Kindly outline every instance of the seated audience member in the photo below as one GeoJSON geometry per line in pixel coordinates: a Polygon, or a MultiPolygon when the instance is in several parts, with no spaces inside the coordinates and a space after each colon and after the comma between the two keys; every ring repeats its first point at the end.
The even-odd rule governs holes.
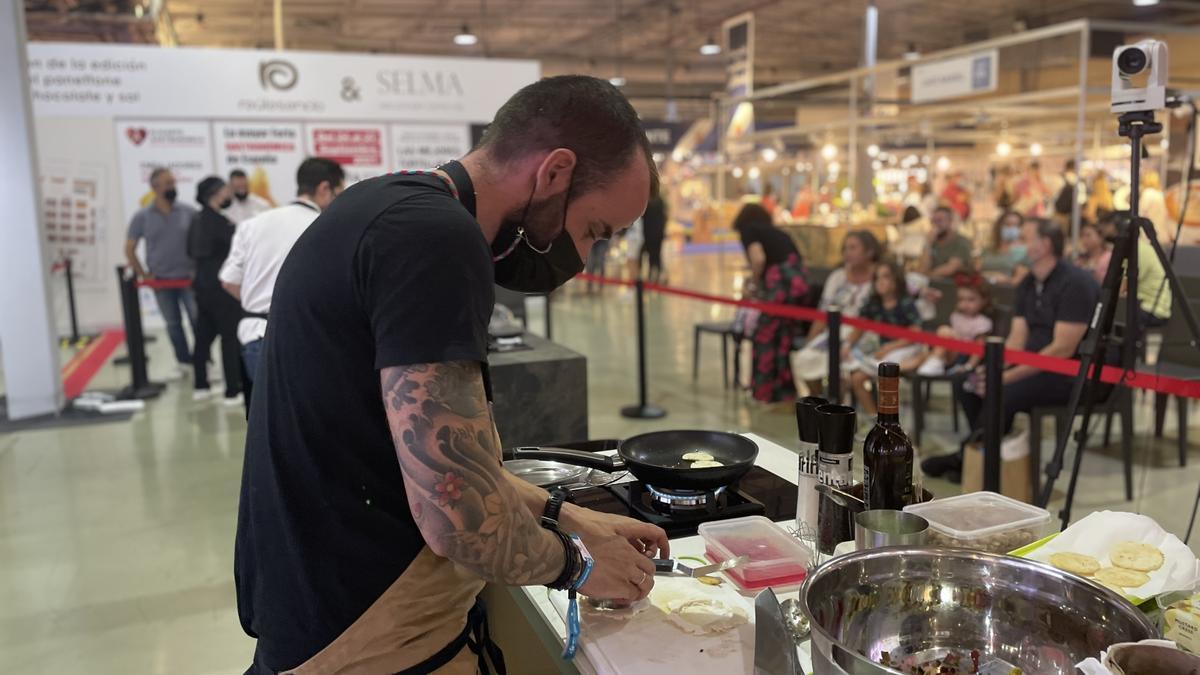
{"type": "MultiPolygon", "coordinates": [[[[929,220],[923,216],[919,208],[915,206],[907,206],[902,215],[901,222],[895,229],[894,240],[889,243],[889,249],[904,261],[919,261],[927,245],[929,234],[931,228],[929,220]]],[[[892,239],[890,231],[888,239],[892,239]]]]}
{"type": "MultiPolygon", "coordinates": [[[[762,205],[751,203],[743,206],[733,224],[733,229],[738,232],[751,268],[755,298],[767,303],[800,305],[807,294],[808,288],[799,252],[790,236],[775,226],[770,213],[762,205]]],[[[798,321],[765,314],[759,315],[752,337],[753,352],[752,395],[757,400],[770,403],[796,398],[796,389],[790,365],[790,352],[798,335],[798,321]]]]}
{"type": "MultiPolygon", "coordinates": [[[[981,340],[993,330],[992,303],[988,286],[980,275],[959,274],[955,276],[956,292],[956,309],[950,315],[948,325],[937,327],[936,334],[941,337],[973,342],[981,340]]],[[[972,370],[979,365],[980,357],[950,351],[941,347],[935,347],[900,364],[903,372],[910,372],[915,369],[919,375],[932,376],[972,370]]]]}
{"type": "MultiPolygon", "coordinates": [[[[856,316],[871,295],[874,270],[883,253],[882,246],[872,233],[865,230],[857,230],[847,233],[842,245],[843,264],[831,272],[824,285],[818,308],[825,311],[836,307],[846,316],[856,316]]],[[[822,390],[822,379],[828,375],[828,331],[826,322],[818,321],[812,324],[805,345],[792,355],[792,368],[796,380],[805,382],[811,395],[818,395],[822,390]]],[[[841,337],[849,336],[851,328],[843,324],[841,328],[841,337]]]]}
{"type": "MultiPolygon", "coordinates": [[[[1075,358],[1099,297],[1099,286],[1091,275],[1063,259],[1064,235],[1059,226],[1043,218],[1027,219],[1022,228],[1022,240],[1027,248],[1031,272],[1016,289],[1014,316],[1006,344],[1007,349],[1030,351],[1048,356],[1075,358]]],[[[1011,431],[1016,412],[1029,412],[1033,407],[1065,405],[1068,401],[1074,377],[1041,371],[1030,366],[1018,365],[1007,369],[1003,375],[1003,433],[1011,431]]],[[[964,393],[961,403],[973,433],[982,427],[985,390],[982,374],[977,371],[968,383],[974,389],[964,393]]],[[[936,477],[946,475],[953,481],[960,476],[962,457],[960,453],[930,458],[921,463],[925,474],[936,477]]]]}
{"type": "Polygon", "coordinates": [[[1078,266],[1091,273],[1098,283],[1102,283],[1108,267],[1111,256],[1111,247],[1102,234],[1099,224],[1084,220],[1080,225],[1079,240],[1080,250],[1074,261],[1078,266]]]}
{"type": "Polygon", "coordinates": [[[932,227],[927,241],[927,245],[918,263],[918,271],[933,279],[948,279],[958,272],[973,271],[972,245],[968,239],[957,232],[953,212],[950,208],[942,206],[935,210],[931,218],[932,227]]]}
{"type": "Polygon", "coordinates": [[[1025,247],[1020,241],[1022,217],[1015,212],[1009,211],[1004,213],[993,223],[992,248],[981,257],[980,269],[986,279],[994,284],[1014,285],[1020,282],[1028,272],[1025,247]]]}
{"type": "MultiPolygon", "coordinates": [[[[1139,233],[1137,241],[1138,277],[1137,292],[1140,330],[1164,325],[1171,315],[1172,299],[1172,292],[1161,263],[1144,231],[1139,233]]],[[[1100,234],[1104,239],[1115,238],[1119,229],[1129,225],[1129,212],[1117,212],[1108,215],[1100,224],[1100,234]]],[[[1118,321],[1123,321],[1124,317],[1118,317],[1118,321]]]]}
{"type": "MultiPolygon", "coordinates": [[[[880,362],[887,361],[902,362],[915,356],[922,347],[907,340],[883,337],[876,333],[855,328],[843,342],[842,351],[843,368],[849,376],[852,390],[861,413],[872,418],[876,413],[876,405],[872,394],[867,387],[868,382],[873,382],[880,362]]],[[[873,293],[858,315],[863,319],[908,328],[918,328],[921,321],[914,297],[909,294],[902,269],[896,262],[885,262],[876,266],[873,283],[873,293]]]]}

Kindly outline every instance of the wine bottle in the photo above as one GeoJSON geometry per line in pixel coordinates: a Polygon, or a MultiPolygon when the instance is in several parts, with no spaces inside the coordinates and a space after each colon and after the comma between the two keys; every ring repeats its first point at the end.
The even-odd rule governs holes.
{"type": "Polygon", "coordinates": [[[867,435],[863,448],[864,486],[864,497],[867,509],[900,509],[915,501],[913,490],[914,450],[910,441],[901,426],[899,418],[899,382],[900,370],[898,364],[891,362],[879,363],[877,384],[878,414],[876,423],[867,435]]]}
{"type": "MultiPolygon", "coordinates": [[[[852,407],[830,404],[817,407],[817,412],[820,417],[820,430],[818,452],[818,482],[846,491],[853,483],[853,444],[856,425],[856,413],[852,407]]],[[[854,520],[852,511],[824,497],[819,500],[818,515],[818,549],[822,554],[831,555],[838,544],[854,539],[854,520]]]]}
{"type": "Polygon", "coordinates": [[[799,440],[798,451],[798,465],[796,527],[802,538],[815,540],[818,527],[818,518],[819,496],[815,489],[819,479],[818,460],[818,445],[820,430],[820,417],[816,409],[829,402],[823,398],[810,396],[802,398],[796,402],[795,406],[799,440]]]}

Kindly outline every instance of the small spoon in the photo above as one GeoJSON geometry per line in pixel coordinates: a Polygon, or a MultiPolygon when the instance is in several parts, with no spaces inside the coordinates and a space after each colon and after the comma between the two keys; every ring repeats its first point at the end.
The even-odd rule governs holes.
{"type": "Polygon", "coordinates": [[[814,487],[819,493],[841,506],[850,510],[854,513],[858,513],[865,510],[866,506],[864,501],[844,491],[825,484],[819,484],[814,487]]]}

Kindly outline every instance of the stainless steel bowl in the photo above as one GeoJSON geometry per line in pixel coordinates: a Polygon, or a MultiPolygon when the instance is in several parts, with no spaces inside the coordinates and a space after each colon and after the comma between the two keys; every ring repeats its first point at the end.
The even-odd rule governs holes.
{"type": "Polygon", "coordinates": [[[911,654],[932,654],[941,649],[951,649],[966,654],[979,649],[982,663],[1000,658],[1028,675],[1074,674],[1074,664],[1095,655],[1111,644],[1157,637],[1157,629],[1141,612],[1113,592],[1046,565],[1019,558],[958,549],[909,547],[862,551],[831,560],[808,577],[801,594],[801,607],[811,622],[813,667],[817,675],[851,675],[901,672],[879,665],[886,651],[894,664],[911,654]]]}

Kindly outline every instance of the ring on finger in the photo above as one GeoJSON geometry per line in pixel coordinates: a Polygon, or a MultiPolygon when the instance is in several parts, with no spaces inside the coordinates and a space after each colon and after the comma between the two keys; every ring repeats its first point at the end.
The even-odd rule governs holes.
{"type": "Polygon", "coordinates": [[[643,574],[642,578],[634,585],[641,586],[646,581],[648,577],[648,573],[643,570],[643,574]]]}

